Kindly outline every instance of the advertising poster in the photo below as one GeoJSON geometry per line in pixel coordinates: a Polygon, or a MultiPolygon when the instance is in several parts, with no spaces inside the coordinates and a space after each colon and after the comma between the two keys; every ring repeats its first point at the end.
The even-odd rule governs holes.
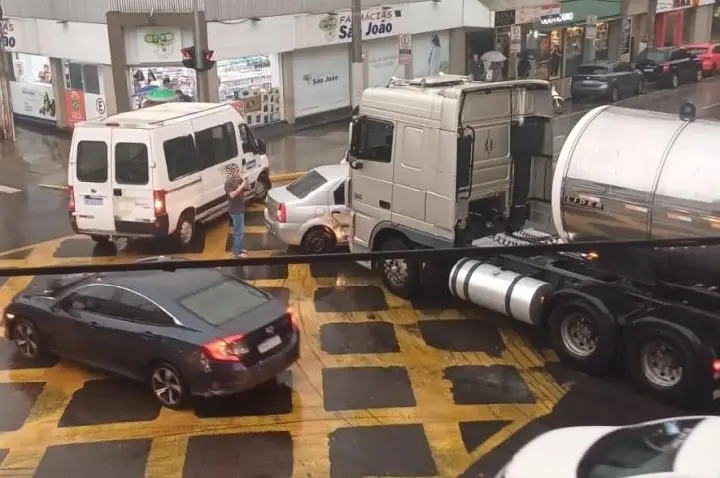
{"type": "Polygon", "coordinates": [[[83,92],[78,90],[65,90],[65,106],[66,120],[68,127],[72,128],[76,124],[80,122],[85,121],[86,117],[85,98],[83,92]]]}
{"type": "Polygon", "coordinates": [[[28,83],[10,82],[13,111],[15,114],[46,121],[56,121],[56,105],[52,85],[28,83]]]}

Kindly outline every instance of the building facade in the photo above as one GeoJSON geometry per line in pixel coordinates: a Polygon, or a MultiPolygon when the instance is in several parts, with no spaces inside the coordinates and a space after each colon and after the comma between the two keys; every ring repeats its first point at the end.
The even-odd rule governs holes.
{"type": "MultiPolygon", "coordinates": [[[[58,124],[59,128],[67,128],[79,121],[138,108],[149,90],[166,83],[189,98],[197,97],[195,72],[182,67],[182,48],[193,44],[193,19],[190,2],[167,0],[161,12],[133,0],[88,3],[86,11],[66,8],[77,0],[40,11],[32,7],[42,3],[4,0],[3,42],[16,67],[12,85],[13,107],[19,117],[58,124]],[[102,16],[97,8],[100,3],[109,5],[102,16]]],[[[218,64],[208,74],[210,101],[229,102],[244,112],[251,124],[260,125],[278,122],[311,122],[326,116],[349,111],[351,100],[350,11],[326,6],[339,2],[305,1],[307,7],[329,7],[316,13],[250,9],[259,2],[218,3],[206,1],[201,16],[201,34],[218,64]],[[234,13],[248,16],[231,18],[234,13]]],[[[386,85],[392,76],[405,77],[452,71],[460,73],[464,68],[463,5],[467,0],[411,1],[395,4],[363,2],[363,85],[370,86],[386,85]]],[[[489,28],[490,11],[475,0],[485,17],[484,27],[489,28]]]]}

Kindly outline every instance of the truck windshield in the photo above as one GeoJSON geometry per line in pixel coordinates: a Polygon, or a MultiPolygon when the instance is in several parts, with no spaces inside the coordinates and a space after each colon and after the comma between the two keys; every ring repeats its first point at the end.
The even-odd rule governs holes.
{"type": "Polygon", "coordinates": [[[668,472],[672,472],[675,458],[689,435],[702,419],[681,419],[620,429],[605,435],[591,447],[583,458],[578,469],[578,478],[616,478],[668,472]]]}
{"type": "Polygon", "coordinates": [[[311,170],[287,186],[287,191],[300,199],[304,198],[327,182],[326,178],[314,170],[311,170]]]}

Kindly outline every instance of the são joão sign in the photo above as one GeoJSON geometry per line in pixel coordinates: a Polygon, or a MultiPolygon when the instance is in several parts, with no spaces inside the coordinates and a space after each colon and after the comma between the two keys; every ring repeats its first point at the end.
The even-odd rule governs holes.
{"type": "MultiPolygon", "coordinates": [[[[368,38],[391,35],[394,30],[396,21],[401,17],[402,13],[401,9],[379,8],[364,10],[362,13],[362,38],[368,38]]],[[[352,14],[348,11],[344,11],[335,15],[328,15],[323,18],[320,23],[320,29],[325,32],[329,41],[336,40],[347,41],[352,38],[352,14]]]]}

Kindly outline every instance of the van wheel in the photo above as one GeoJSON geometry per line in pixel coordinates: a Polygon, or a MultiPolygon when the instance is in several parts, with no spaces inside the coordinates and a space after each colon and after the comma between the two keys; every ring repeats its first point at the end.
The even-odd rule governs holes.
{"type": "Polygon", "coordinates": [[[687,404],[703,395],[702,390],[698,390],[696,378],[697,358],[692,348],[681,335],[669,329],[662,327],[649,326],[640,328],[629,337],[625,358],[626,370],[636,386],[649,395],[668,404],[679,406],[687,404]]]}
{"type": "Polygon", "coordinates": [[[255,200],[259,202],[264,202],[267,196],[268,192],[272,187],[271,181],[267,173],[263,173],[258,177],[256,189],[257,193],[255,200]]]}
{"type": "Polygon", "coordinates": [[[178,222],[176,230],[174,234],[177,241],[184,249],[192,243],[194,236],[195,224],[194,217],[190,212],[184,212],[178,222]]]}
{"type": "Polygon", "coordinates": [[[322,254],[331,252],[335,246],[335,238],[325,228],[317,227],[308,231],[303,238],[301,247],[304,252],[311,254],[322,254]]]}
{"type": "Polygon", "coordinates": [[[548,317],[548,322],[550,337],[553,348],[562,361],[567,363],[577,369],[588,373],[599,374],[605,372],[614,356],[615,346],[615,323],[609,320],[603,315],[590,302],[580,299],[570,299],[560,303],[553,308],[548,317]]]}
{"type": "MultiPolygon", "coordinates": [[[[380,270],[383,284],[390,292],[404,299],[410,299],[414,297],[418,291],[421,285],[420,276],[420,266],[417,260],[402,258],[377,260],[375,267],[380,270]]],[[[381,244],[380,251],[392,251],[413,249],[413,246],[407,241],[400,238],[390,238],[381,244]]]]}
{"type": "Polygon", "coordinates": [[[107,236],[91,235],[91,239],[98,244],[107,244],[110,242],[110,238],[107,236]]]}

